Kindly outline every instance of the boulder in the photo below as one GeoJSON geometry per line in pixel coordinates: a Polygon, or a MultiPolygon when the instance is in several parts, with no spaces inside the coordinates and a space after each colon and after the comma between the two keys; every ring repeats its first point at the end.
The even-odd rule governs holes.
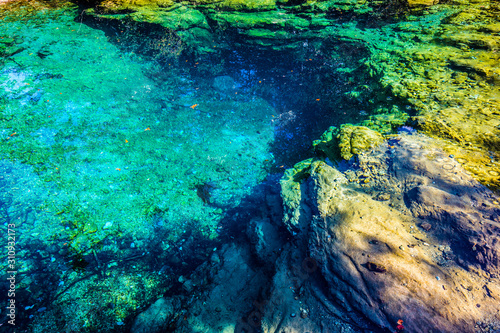
{"type": "Polygon", "coordinates": [[[348,125],[341,127],[339,137],[339,146],[341,153],[341,157],[347,160],[349,160],[351,157],[364,151],[373,148],[382,142],[383,142],[383,138],[381,134],[375,131],[363,126],[356,126],[348,125]]]}
{"type": "Polygon", "coordinates": [[[214,88],[220,92],[225,93],[234,93],[237,87],[236,83],[233,78],[227,75],[223,75],[225,76],[218,76],[214,78],[213,87],[214,88]]]}
{"type": "MultiPolygon", "coordinates": [[[[319,160],[311,162],[309,168],[310,180],[300,184],[301,192],[308,195],[300,201],[314,213],[309,221],[307,236],[299,235],[307,238],[307,249],[316,263],[327,292],[327,298],[332,308],[343,309],[353,321],[358,321],[352,313],[360,313],[371,322],[373,327],[394,330],[398,320],[402,319],[408,332],[473,332],[478,321],[492,329],[500,329],[498,302],[500,295],[500,206],[498,197],[471,177],[454,159],[439,149],[437,142],[420,135],[402,135],[375,149],[358,155],[359,162],[341,172],[319,160]]],[[[285,210],[288,203],[284,196],[285,210]]]]}

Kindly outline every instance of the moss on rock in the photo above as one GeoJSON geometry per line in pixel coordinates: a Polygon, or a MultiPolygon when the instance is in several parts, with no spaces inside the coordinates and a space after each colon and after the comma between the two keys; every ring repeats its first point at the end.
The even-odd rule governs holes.
{"type": "Polygon", "coordinates": [[[379,133],[366,127],[362,126],[353,126],[347,125],[341,127],[339,137],[339,145],[341,157],[344,159],[349,160],[352,156],[373,148],[381,144],[384,140],[383,136],[379,133]]]}

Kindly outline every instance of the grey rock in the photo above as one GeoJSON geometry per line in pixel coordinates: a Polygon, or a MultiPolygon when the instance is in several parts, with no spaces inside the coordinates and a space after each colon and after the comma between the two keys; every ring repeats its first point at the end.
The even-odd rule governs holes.
{"type": "Polygon", "coordinates": [[[182,314],[181,309],[181,299],[177,297],[168,298],[164,297],[159,299],[154,303],[145,311],[139,314],[134,321],[130,333],[150,333],[163,332],[168,329],[177,318],[182,314]]]}

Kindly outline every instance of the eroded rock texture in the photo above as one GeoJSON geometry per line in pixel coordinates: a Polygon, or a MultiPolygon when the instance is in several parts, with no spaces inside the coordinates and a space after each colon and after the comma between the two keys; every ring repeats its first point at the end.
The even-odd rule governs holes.
{"type": "Polygon", "coordinates": [[[303,220],[310,220],[308,231],[308,252],[316,262],[327,286],[329,298],[334,300],[349,312],[360,311],[376,326],[390,329],[399,318],[403,319],[407,329],[412,332],[474,332],[476,322],[499,323],[498,300],[500,296],[499,269],[499,251],[500,212],[498,200],[494,194],[469,176],[456,161],[434,146],[433,141],[422,136],[404,136],[391,139],[387,144],[373,152],[359,155],[359,161],[352,164],[342,172],[319,161],[313,162],[308,166],[311,179],[300,186],[309,188],[310,202],[315,213],[303,220]]]}

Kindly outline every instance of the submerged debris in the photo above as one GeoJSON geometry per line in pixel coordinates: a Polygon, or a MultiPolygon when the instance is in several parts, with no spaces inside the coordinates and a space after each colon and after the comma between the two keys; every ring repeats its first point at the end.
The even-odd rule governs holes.
{"type": "Polygon", "coordinates": [[[202,203],[211,204],[211,190],[215,188],[214,184],[210,182],[206,182],[199,184],[195,185],[197,196],[204,202],[202,203]]]}

